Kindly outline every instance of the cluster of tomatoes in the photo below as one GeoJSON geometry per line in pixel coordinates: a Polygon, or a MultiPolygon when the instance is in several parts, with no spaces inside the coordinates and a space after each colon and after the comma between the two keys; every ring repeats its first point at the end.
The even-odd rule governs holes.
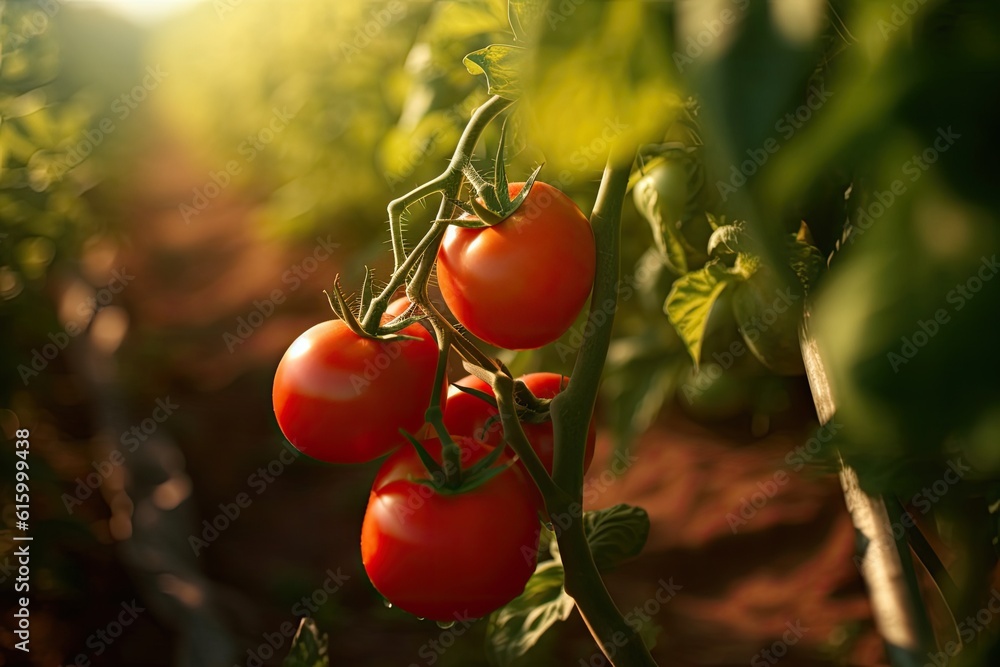
{"type": "MultiPolygon", "coordinates": [[[[374,587],[391,603],[415,615],[441,621],[481,617],[519,596],[535,568],[543,504],[523,465],[506,446],[490,385],[471,376],[441,387],[444,425],[458,447],[462,471],[473,467],[492,452],[498,456],[491,466],[479,472],[478,481],[453,488],[427,469],[421,453],[443,464],[440,440],[428,436],[420,442],[423,452],[408,443],[402,432],[426,435],[425,413],[434,392],[439,351],[432,334],[418,322],[399,330],[400,337],[389,340],[359,335],[339,319],[316,324],[291,344],[276,370],[272,401],[279,426],[292,445],[311,457],[333,463],[366,462],[389,454],[375,477],[361,531],[362,560],[374,587]]],[[[568,329],[589,295],[597,260],[589,221],[570,199],[554,187],[536,182],[519,208],[503,221],[489,227],[448,227],[437,255],[437,269],[442,295],[456,319],[468,330],[493,345],[513,349],[536,348],[554,341],[568,329]]],[[[554,463],[552,422],[522,423],[526,438],[550,474],[554,463]]],[[[519,378],[538,399],[551,399],[563,390],[568,379],[555,373],[535,373],[519,378]]],[[[388,323],[408,309],[409,302],[403,298],[389,306],[382,323],[388,323]]],[[[586,445],[585,468],[593,457],[595,435],[592,423],[586,445]]],[[[519,192],[523,184],[510,184],[511,196],[519,192]]]]}

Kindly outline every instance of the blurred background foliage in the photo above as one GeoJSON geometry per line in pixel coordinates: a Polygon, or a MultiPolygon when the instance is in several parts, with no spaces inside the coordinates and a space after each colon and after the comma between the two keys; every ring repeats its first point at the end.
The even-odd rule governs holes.
{"type": "MultiPolygon", "coordinates": [[[[987,511],[1000,471],[1000,355],[995,351],[998,127],[990,90],[1000,89],[1000,5],[989,0],[773,0],[678,0],[674,2],[515,2],[515,29],[505,0],[298,2],[280,6],[264,0],[198,2],[160,19],[136,23],[101,4],[0,1],[0,327],[2,428],[29,423],[38,437],[39,515],[49,518],[41,587],[51,604],[53,644],[42,659],[69,660],[92,629],[75,617],[102,588],[112,608],[133,590],[119,579],[113,546],[129,539],[140,474],[109,481],[81,514],[66,517],[61,500],[159,396],[178,395],[192,407],[163,429],[173,444],[162,444],[178,501],[156,505],[195,526],[243,488],[246,476],[284,447],[266,407],[273,365],[296,332],[329,315],[320,292],[338,271],[356,288],[365,264],[388,271],[386,203],[441,171],[471,111],[487,97],[486,82],[462,66],[464,55],[492,44],[514,44],[522,98],[511,116],[512,179],[545,162],[541,178],[566,190],[589,213],[607,153],[623,158],[638,144],[648,145],[637,178],[660,159],[679,160],[687,179],[681,212],[671,219],[691,243],[684,267],[673,262],[636,206],[625,205],[622,301],[598,411],[611,442],[623,451],[656,424],[678,419],[745,441],[816,426],[804,377],[775,374],[753,354],[730,354],[743,335],[728,290],[708,310],[698,366],[662,310],[680,274],[704,267],[711,221],[744,221],[767,268],[789,282],[787,238],[803,227],[830,267],[811,289],[809,329],[819,344],[834,386],[842,428],[834,444],[870,487],[906,498],[943,475],[948,461],[964,456],[974,471],[934,509],[940,534],[995,538],[987,511]],[[238,326],[278,289],[285,297],[244,340],[238,326]],[[333,260],[301,273],[321,237],[339,243],[333,260]],[[117,268],[138,277],[119,294],[109,294],[117,268]]],[[[210,554],[206,580],[189,573],[218,620],[254,600],[239,622],[222,623],[243,640],[284,620],[291,602],[312,590],[337,541],[341,562],[352,562],[354,525],[335,523],[364,504],[366,474],[299,461],[291,473],[302,487],[287,503],[318,504],[332,537],[306,550],[300,563],[277,544],[234,572],[226,568],[284,521],[280,511],[210,554]]],[[[319,615],[334,635],[346,636],[353,613],[373,621],[341,650],[361,652],[379,624],[423,642],[427,632],[382,608],[373,590],[361,587],[319,615]]],[[[156,648],[164,665],[171,645],[198,656],[199,643],[171,611],[105,660],[156,648]]],[[[587,323],[582,317],[563,339],[541,351],[501,354],[515,372],[569,369],[587,323]]],[[[980,555],[965,562],[967,596],[973,601],[994,563],[980,555]]],[[[466,639],[440,658],[443,664],[479,664],[480,644],[466,639]]],[[[549,639],[530,654],[537,663],[587,650],[585,639],[560,649],[549,639]]],[[[186,532],[180,527],[163,548],[164,555],[186,550],[186,532]]],[[[406,223],[415,239],[432,211],[412,211],[406,223]]],[[[498,137],[494,130],[479,147],[483,169],[498,137]]],[[[137,583],[152,599],[179,589],[137,583]]]]}

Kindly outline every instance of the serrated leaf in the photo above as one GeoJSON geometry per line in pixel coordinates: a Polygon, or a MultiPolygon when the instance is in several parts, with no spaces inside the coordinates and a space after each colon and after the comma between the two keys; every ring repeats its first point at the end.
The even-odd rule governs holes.
{"type": "Polygon", "coordinates": [[[310,618],[303,618],[297,631],[293,638],[290,652],[282,663],[282,667],[329,667],[330,663],[328,652],[328,636],[320,633],[314,620],[310,618]]]}
{"type": "Polygon", "coordinates": [[[526,50],[518,46],[494,44],[468,54],[463,61],[468,71],[474,75],[484,74],[487,80],[488,92],[492,95],[497,95],[506,99],[515,100],[520,96],[521,90],[520,73],[526,50]]]}
{"type": "Polygon", "coordinates": [[[647,512],[643,508],[622,504],[605,509],[586,512],[583,517],[584,527],[594,560],[599,570],[604,571],[612,569],[624,562],[640,554],[648,538],[650,524],[647,512]]]}
{"type": "Polygon", "coordinates": [[[699,362],[702,344],[706,326],[713,305],[726,288],[740,280],[739,276],[729,271],[716,260],[697,271],[688,273],[676,280],[665,302],[664,309],[669,319],[684,343],[696,366],[699,362]]]}
{"type": "Polygon", "coordinates": [[[567,619],[574,608],[574,601],[564,590],[564,571],[561,562],[553,560],[540,563],[525,588],[522,594],[490,616],[486,632],[486,653],[491,664],[503,667],[510,665],[535,645],[548,629],[556,623],[567,619]]]}

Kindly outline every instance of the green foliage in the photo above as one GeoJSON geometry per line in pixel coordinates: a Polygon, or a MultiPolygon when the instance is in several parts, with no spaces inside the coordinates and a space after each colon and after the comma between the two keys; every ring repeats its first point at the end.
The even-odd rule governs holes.
{"type": "Polygon", "coordinates": [[[308,617],[302,619],[295,635],[292,640],[290,652],[282,663],[282,667],[329,667],[330,663],[328,652],[329,641],[327,635],[320,632],[314,620],[308,617]]]}
{"type": "Polygon", "coordinates": [[[554,624],[567,619],[574,609],[574,600],[565,593],[563,586],[564,574],[562,563],[557,560],[550,560],[539,564],[535,572],[526,585],[524,592],[507,605],[490,616],[486,640],[487,657],[492,664],[504,666],[513,664],[515,660],[527,653],[554,624]]]}
{"type": "Polygon", "coordinates": [[[609,508],[584,513],[584,526],[591,552],[599,570],[604,571],[616,568],[624,562],[639,555],[647,541],[650,527],[648,514],[643,508],[620,504],[609,508]]]}
{"type": "MultiPolygon", "coordinates": [[[[503,666],[511,665],[530,650],[553,625],[568,618],[574,608],[574,601],[564,590],[564,570],[559,554],[557,542],[553,538],[549,543],[549,549],[554,559],[540,562],[522,594],[490,616],[486,638],[487,656],[492,664],[503,666]]],[[[587,539],[596,564],[601,571],[610,570],[640,553],[648,537],[649,521],[647,513],[641,508],[620,504],[607,509],[585,512],[582,518],[587,539]]]]}
{"type": "Polygon", "coordinates": [[[701,269],[686,274],[676,280],[666,300],[664,308],[668,317],[675,327],[685,344],[696,367],[700,360],[702,344],[711,311],[717,300],[726,288],[740,280],[739,273],[714,260],[701,269]]]}
{"type": "Polygon", "coordinates": [[[513,100],[518,98],[520,91],[519,73],[523,66],[524,48],[507,45],[492,45],[485,48],[472,52],[465,57],[464,62],[469,72],[475,75],[482,74],[486,75],[489,94],[498,96],[513,100]]]}

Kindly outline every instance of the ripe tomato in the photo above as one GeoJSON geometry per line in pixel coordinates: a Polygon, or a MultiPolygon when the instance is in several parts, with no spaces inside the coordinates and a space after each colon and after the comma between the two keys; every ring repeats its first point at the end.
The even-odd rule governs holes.
{"type": "Polygon", "coordinates": [[[399,427],[414,433],[424,424],[424,413],[430,402],[438,355],[437,345],[429,333],[419,325],[411,325],[400,332],[417,340],[381,341],[361,337],[352,332],[342,320],[331,320],[316,325],[299,336],[286,351],[275,373],[272,398],[276,417],[283,434],[297,449],[314,458],[333,463],[365,462],[386,454],[401,443],[399,427]]]}
{"type": "Polygon", "coordinates": [[[396,299],[389,303],[385,312],[393,318],[403,314],[410,306],[412,302],[405,296],[396,299]]]}
{"type": "MultiPolygon", "coordinates": [[[[569,328],[589,295],[594,278],[596,255],[593,233],[588,220],[571,199],[557,189],[537,181],[522,205],[509,217],[495,226],[478,229],[449,226],[438,253],[437,276],[444,300],[458,321],[476,336],[493,345],[509,349],[533,349],[554,341],[569,328]]],[[[511,183],[508,189],[512,197],[521,191],[524,183],[511,183]]]]}
{"type": "MultiPolygon", "coordinates": [[[[519,596],[535,568],[539,536],[539,521],[529,487],[519,468],[512,467],[469,492],[448,496],[414,480],[429,477],[412,446],[404,446],[385,461],[375,480],[362,526],[361,547],[363,564],[374,587],[393,604],[414,615],[440,621],[453,621],[459,618],[480,618],[519,596]]],[[[463,468],[479,459],[490,449],[467,438],[455,438],[462,452],[463,468]]],[[[440,443],[435,439],[422,442],[430,454],[440,462],[440,443]]]]}
{"type": "MultiPolygon", "coordinates": [[[[498,412],[489,403],[450,386],[444,409],[444,423],[450,434],[471,437],[492,447],[503,444],[502,427],[498,418],[485,427],[490,418],[498,412]]],[[[552,422],[539,423],[522,423],[524,432],[545,468],[551,475],[554,458],[554,440],[552,422]]],[[[549,399],[553,398],[563,389],[568,378],[555,373],[541,372],[526,375],[520,378],[536,397],[549,399]]],[[[584,466],[584,473],[590,467],[594,454],[596,435],[595,425],[592,419],[587,437],[584,466]]],[[[492,396],[493,392],[488,384],[471,375],[459,380],[456,384],[479,390],[492,396]]]]}

